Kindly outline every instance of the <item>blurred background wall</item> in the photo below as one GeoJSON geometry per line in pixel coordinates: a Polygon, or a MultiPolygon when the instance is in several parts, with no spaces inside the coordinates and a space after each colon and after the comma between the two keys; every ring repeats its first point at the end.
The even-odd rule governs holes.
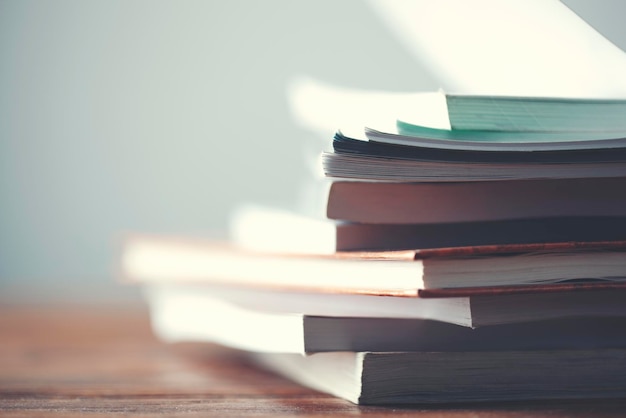
{"type": "MultiPolygon", "coordinates": [[[[0,0],[0,292],[2,299],[37,298],[123,297],[125,291],[113,281],[117,238],[126,232],[208,235],[224,235],[229,212],[240,203],[251,201],[292,205],[306,171],[301,152],[302,141],[310,134],[291,121],[284,90],[292,76],[302,74],[343,86],[387,90],[437,90],[437,80],[397,42],[366,2],[356,0],[174,1],[0,0]]],[[[568,0],[567,4],[621,48],[626,49],[625,3],[617,1],[568,0]]]]}

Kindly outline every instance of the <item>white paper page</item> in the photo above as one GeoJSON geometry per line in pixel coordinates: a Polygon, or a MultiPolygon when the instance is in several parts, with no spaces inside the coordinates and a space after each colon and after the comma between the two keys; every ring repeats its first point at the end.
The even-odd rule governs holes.
{"type": "Polygon", "coordinates": [[[364,127],[376,127],[379,131],[396,132],[396,119],[408,120],[416,124],[441,129],[450,129],[445,97],[442,92],[417,92],[409,93],[369,90],[341,87],[303,76],[292,80],[287,89],[288,100],[294,119],[304,127],[324,133],[329,139],[338,130],[353,138],[364,138],[364,127]]]}
{"type": "Polygon", "coordinates": [[[626,54],[600,34],[566,6],[555,0],[393,0],[371,0],[372,4],[389,27],[418,59],[431,69],[446,93],[492,95],[577,97],[626,97],[626,54]]]}

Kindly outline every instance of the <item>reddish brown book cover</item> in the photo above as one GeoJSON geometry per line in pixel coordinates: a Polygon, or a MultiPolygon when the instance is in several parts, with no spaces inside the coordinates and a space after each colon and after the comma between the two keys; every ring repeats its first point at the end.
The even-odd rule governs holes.
{"type": "Polygon", "coordinates": [[[397,183],[334,181],[328,195],[327,216],[331,219],[368,223],[394,224],[497,221],[524,219],[595,216],[599,217],[626,216],[626,177],[614,178],[554,179],[534,180],[490,181],[437,183],[397,183]]]}

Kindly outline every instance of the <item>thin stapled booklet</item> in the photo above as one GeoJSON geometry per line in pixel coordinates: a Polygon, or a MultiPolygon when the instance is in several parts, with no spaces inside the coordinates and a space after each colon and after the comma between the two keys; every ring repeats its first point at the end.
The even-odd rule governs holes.
{"type": "MultiPolygon", "coordinates": [[[[455,150],[498,151],[542,151],[603,149],[626,148],[626,132],[612,133],[553,133],[482,131],[454,130],[431,128],[413,124],[400,120],[397,123],[397,132],[384,131],[376,130],[375,126],[365,127],[365,137],[370,141],[383,143],[455,150]]],[[[356,132],[350,130],[350,134],[358,138],[356,132]]]]}
{"type": "MultiPolygon", "coordinates": [[[[174,284],[163,285],[150,284],[143,287],[148,301],[153,329],[159,337],[168,342],[209,342],[250,351],[288,353],[307,353],[337,351],[466,351],[497,350],[626,348],[626,335],[621,331],[626,325],[625,311],[619,305],[618,296],[598,295],[595,314],[593,309],[584,311],[590,315],[582,317],[569,314],[555,315],[556,309],[539,320],[522,322],[514,321],[476,328],[417,317],[417,312],[409,318],[386,316],[347,316],[346,309],[365,314],[366,306],[342,309],[331,295],[323,295],[317,303],[307,294],[260,294],[257,301],[252,300],[250,295],[244,297],[229,290],[174,284]],[[270,300],[279,301],[281,296],[292,297],[302,304],[296,309],[285,302],[278,302],[276,306],[269,306],[270,300]],[[602,315],[600,305],[603,298],[608,305],[613,305],[613,313],[609,315],[607,308],[602,315]],[[328,309],[323,311],[321,298],[327,299],[328,309]]],[[[460,318],[466,312],[467,300],[412,301],[414,309],[435,314],[438,310],[443,318],[460,318]],[[445,308],[457,311],[446,316],[445,308]]],[[[504,299],[512,302],[508,309],[524,309],[524,303],[510,297],[504,299]]],[[[541,306],[531,302],[526,308],[541,306]]],[[[400,307],[392,308],[387,305],[397,313],[400,307]]],[[[345,301],[351,298],[337,297],[345,301]]],[[[483,303],[483,309],[490,309],[483,303]]],[[[378,307],[385,309],[379,302],[378,307]]]]}
{"type": "Polygon", "coordinates": [[[272,288],[231,286],[227,285],[176,283],[147,283],[150,298],[177,304],[181,310],[190,310],[192,305],[194,315],[203,312],[202,304],[208,306],[210,301],[217,299],[222,303],[230,304],[232,309],[270,313],[277,315],[298,315],[312,317],[402,319],[438,321],[472,328],[528,322],[565,319],[622,317],[626,322],[626,306],[623,302],[626,292],[626,288],[586,291],[561,289],[553,292],[510,293],[482,295],[469,294],[464,296],[439,298],[421,298],[297,291],[272,288]]]}

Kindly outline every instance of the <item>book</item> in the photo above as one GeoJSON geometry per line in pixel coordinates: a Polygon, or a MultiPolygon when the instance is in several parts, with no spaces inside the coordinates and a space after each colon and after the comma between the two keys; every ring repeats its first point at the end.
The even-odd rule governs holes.
{"type": "Polygon", "coordinates": [[[452,130],[478,130],[508,132],[574,132],[578,134],[600,132],[615,132],[620,135],[626,132],[626,98],[533,97],[489,95],[446,94],[446,101],[452,130]]]}
{"type": "Polygon", "coordinates": [[[333,141],[333,152],[322,152],[322,164],[325,176],[340,179],[403,182],[450,182],[527,179],[624,177],[626,173],[626,148],[582,150],[515,151],[452,150],[426,147],[389,144],[358,140],[347,137],[338,132],[333,141]]]}
{"type": "Polygon", "coordinates": [[[220,292],[201,292],[197,287],[163,286],[145,286],[153,330],[162,340],[170,342],[210,342],[248,351],[280,353],[309,353],[335,351],[455,351],[554,349],[626,348],[626,335],[622,331],[626,325],[626,317],[607,316],[589,317],[574,317],[471,328],[438,321],[415,318],[363,317],[311,315],[274,309],[237,303],[220,292]]]}
{"type": "Polygon", "coordinates": [[[552,350],[465,352],[416,352],[386,353],[366,352],[355,353],[347,352],[321,353],[305,356],[294,354],[254,354],[253,358],[262,366],[319,391],[326,392],[358,404],[445,404],[463,402],[482,402],[608,398],[623,397],[626,392],[626,375],[622,372],[626,366],[626,349],[599,349],[579,350],[564,348],[552,350]]]}
{"type": "Polygon", "coordinates": [[[436,183],[398,183],[343,181],[335,181],[331,184],[327,202],[327,216],[332,219],[356,222],[396,224],[496,221],[561,217],[617,217],[626,216],[626,194],[620,192],[626,189],[626,177],[610,178],[556,179],[436,183]]]}
{"type": "MultiPolygon", "coordinates": [[[[491,163],[506,164],[592,164],[622,162],[626,161],[626,147],[611,147],[607,145],[607,141],[583,141],[587,148],[575,147],[562,147],[563,143],[556,143],[544,142],[540,148],[534,150],[535,144],[517,144],[511,149],[506,149],[507,143],[495,144],[487,143],[487,148],[483,149],[468,141],[459,141],[459,147],[437,147],[437,142],[421,145],[417,143],[411,146],[351,138],[339,131],[335,133],[332,143],[334,152],[342,154],[420,161],[425,161],[459,163],[467,163],[471,162],[487,164],[491,163]],[[505,148],[492,150],[488,148],[492,145],[497,146],[503,145],[505,148]],[[517,148],[526,145],[527,149],[517,148]]],[[[366,128],[365,132],[374,133],[371,129],[366,128]]],[[[446,140],[441,142],[446,145],[446,140]]]]}
{"type": "Polygon", "coordinates": [[[229,237],[236,246],[250,250],[269,252],[315,254],[332,254],[338,251],[380,251],[467,246],[581,241],[597,241],[626,240],[626,217],[569,217],[526,219],[498,221],[418,224],[375,224],[338,221],[301,214],[292,210],[249,204],[238,208],[230,218],[229,237]]]}
{"type": "MultiPolygon", "coordinates": [[[[588,129],[560,131],[548,130],[538,131],[525,129],[512,131],[477,129],[460,129],[458,125],[453,130],[448,107],[448,94],[442,91],[433,91],[404,93],[353,89],[331,85],[309,78],[300,78],[293,81],[288,91],[289,101],[296,120],[305,127],[319,133],[324,133],[324,140],[339,129],[347,136],[357,139],[424,147],[451,149],[514,150],[524,151],[568,149],[626,148],[626,130],[607,130],[605,126],[593,131],[588,129]],[[320,106],[319,103],[332,103],[334,106],[320,106]]],[[[617,108],[626,104],[626,96],[609,100],[617,108]]],[[[532,98],[521,97],[519,104],[532,98]]],[[[503,101],[510,100],[508,96],[501,96],[503,101]]],[[[584,96],[577,99],[583,102],[587,100],[584,96]]],[[[602,104],[602,99],[597,99],[598,104],[602,104]]]]}
{"type": "Polygon", "coordinates": [[[192,310],[199,316],[206,311],[200,308],[216,298],[243,310],[279,314],[291,314],[316,317],[355,318],[378,318],[415,319],[437,321],[472,328],[528,322],[585,317],[592,318],[626,317],[626,306],[623,302],[626,289],[580,291],[562,290],[557,292],[475,295],[441,298],[390,297],[370,295],[293,291],[281,289],[257,287],[242,287],[223,285],[174,283],[147,283],[153,297],[184,309],[198,305],[192,310]]]}
{"type": "Polygon", "coordinates": [[[374,252],[339,252],[331,255],[309,254],[286,254],[250,251],[210,240],[135,236],[126,240],[123,247],[120,267],[122,276],[133,282],[178,282],[223,284],[318,292],[368,294],[394,296],[417,296],[427,290],[442,289],[439,295],[446,296],[445,290],[469,289],[476,294],[494,294],[493,286],[501,286],[513,292],[520,286],[525,293],[547,285],[570,288],[589,286],[600,288],[623,286],[626,282],[626,241],[567,243],[521,244],[374,252]]]}
{"type": "Polygon", "coordinates": [[[348,136],[358,139],[375,142],[440,149],[486,151],[523,151],[527,152],[544,151],[618,149],[626,147],[626,134],[577,132],[570,133],[552,132],[513,132],[470,130],[457,130],[434,128],[415,124],[399,119],[394,128],[379,129],[374,125],[364,125],[363,133],[353,128],[348,131],[348,136]]]}
{"type": "Polygon", "coordinates": [[[626,113],[626,99],[622,98],[544,97],[537,97],[453,94],[440,92],[445,98],[450,130],[427,125],[423,126],[405,119],[399,118],[398,132],[433,139],[448,140],[493,141],[509,143],[539,142],[544,143],[543,147],[553,147],[572,148],[592,146],[616,146],[623,143],[626,132],[626,124],[624,117],[626,113]],[[600,144],[582,144],[594,140],[601,140],[600,144]]]}

